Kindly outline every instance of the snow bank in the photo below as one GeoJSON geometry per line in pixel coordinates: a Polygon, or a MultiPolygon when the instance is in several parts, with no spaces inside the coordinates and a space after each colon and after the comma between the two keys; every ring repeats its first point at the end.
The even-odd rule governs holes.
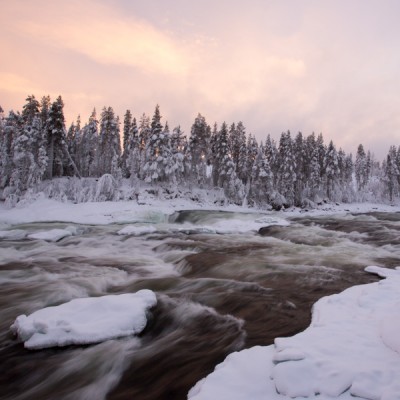
{"type": "Polygon", "coordinates": [[[371,400],[400,400],[400,269],[390,270],[378,267],[369,267],[365,270],[387,278],[380,282],[352,287],[339,294],[323,298],[314,304],[312,322],[308,329],[292,337],[275,339],[275,346],[257,347],[232,354],[207,377],[198,383],[189,393],[188,398],[194,400],[218,399],[253,400],[271,400],[289,398],[304,398],[320,400],[357,398],[371,400]]]}
{"type": "MultiPolygon", "coordinates": [[[[222,210],[236,212],[258,213],[266,211],[232,205],[224,206],[217,206],[211,202],[198,202],[183,198],[158,200],[154,198],[146,197],[143,204],[139,204],[135,201],[121,201],[91,202],[74,204],[70,202],[62,202],[38,196],[35,200],[22,204],[18,204],[16,208],[9,209],[0,203],[0,226],[8,226],[18,224],[36,222],[64,222],[86,224],[137,223],[168,223],[168,216],[178,210],[222,210]]],[[[400,207],[396,207],[366,203],[362,204],[338,204],[330,203],[309,211],[307,215],[345,214],[349,212],[356,213],[363,213],[373,211],[382,211],[393,212],[400,211],[400,207]]],[[[265,212],[266,215],[281,221],[291,217],[304,215],[304,210],[297,208],[292,208],[279,212],[265,212]]],[[[238,231],[242,225],[235,225],[232,220],[232,225],[212,226],[219,233],[238,231]]]]}
{"type": "Polygon", "coordinates": [[[75,345],[96,343],[108,340],[140,333],[145,327],[147,322],[146,313],[148,309],[156,305],[156,294],[149,290],[141,290],[135,293],[88,298],[75,299],[58,306],[44,308],[35,312],[28,316],[20,314],[11,326],[11,331],[16,334],[28,349],[38,349],[59,346],[75,345]]]}

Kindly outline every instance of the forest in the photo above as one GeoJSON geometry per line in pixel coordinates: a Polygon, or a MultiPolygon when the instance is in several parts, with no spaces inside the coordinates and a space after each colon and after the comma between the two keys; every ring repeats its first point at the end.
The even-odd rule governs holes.
{"type": "Polygon", "coordinates": [[[247,134],[244,122],[209,125],[201,113],[195,118],[188,137],[178,125],[171,130],[167,122],[163,124],[160,107],[156,105],[152,118],[143,113],[137,120],[128,109],[122,122],[111,107],[104,107],[99,116],[94,109],[86,123],[82,124],[79,116],[67,130],[64,115],[64,105],[61,95],[53,103],[48,95],[38,101],[34,95],[29,95],[21,111],[10,111],[7,116],[0,106],[0,198],[12,207],[25,196],[46,189],[51,198],[52,183],[61,177],[76,177],[70,180],[68,198],[77,202],[88,201],[117,200],[123,197],[119,188],[126,186],[132,189],[128,198],[137,197],[138,187],[151,187],[173,193],[185,188],[187,194],[196,189],[218,189],[228,203],[278,209],[294,206],[309,207],[326,202],[394,202],[400,194],[400,146],[389,146],[387,157],[380,162],[360,143],[354,156],[336,148],[332,140],[325,144],[322,133],[305,136],[300,132],[292,136],[290,131],[282,132],[278,143],[268,135],[259,143],[252,134],[247,134]]]}

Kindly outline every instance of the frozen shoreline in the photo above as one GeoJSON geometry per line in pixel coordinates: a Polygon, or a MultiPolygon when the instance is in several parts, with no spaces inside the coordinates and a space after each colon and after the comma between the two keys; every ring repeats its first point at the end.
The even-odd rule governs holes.
{"type": "Polygon", "coordinates": [[[224,211],[265,214],[285,219],[292,217],[308,215],[312,216],[331,215],[351,213],[363,213],[376,211],[383,212],[400,212],[400,206],[394,206],[382,204],[364,203],[342,204],[328,203],[308,210],[297,208],[291,208],[281,211],[269,211],[255,208],[243,207],[234,205],[220,206],[210,203],[201,203],[185,199],[159,200],[150,198],[146,199],[145,204],[139,204],[135,201],[117,201],[80,203],[64,202],[40,197],[35,200],[10,209],[6,208],[5,204],[0,204],[0,230],[8,226],[26,223],[43,222],[60,222],[99,225],[115,223],[153,222],[167,222],[162,220],[174,212],[180,210],[203,210],[224,211]]]}
{"type": "Polygon", "coordinates": [[[222,363],[216,366],[214,371],[195,385],[188,394],[188,399],[195,400],[227,399],[234,400],[277,400],[290,399],[347,400],[355,398],[362,400],[398,400],[400,396],[400,348],[398,311],[400,304],[400,268],[393,270],[372,266],[365,271],[387,278],[376,283],[354,286],[338,294],[322,298],[314,304],[312,322],[307,329],[292,337],[275,339],[275,345],[262,347],[258,346],[230,354],[222,363]]]}

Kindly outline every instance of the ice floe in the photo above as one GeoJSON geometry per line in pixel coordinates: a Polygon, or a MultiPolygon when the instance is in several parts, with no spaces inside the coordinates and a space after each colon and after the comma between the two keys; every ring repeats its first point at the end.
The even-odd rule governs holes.
{"type": "Polygon", "coordinates": [[[145,328],[147,321],[147,311],[157,304],[155,292],[145,289],[137,292],[118,295],[110,295],[99,297],[79,298],[60,305],[41,309],[29,315],[19,315],[11,326],[11,331],[16,334],[28,349],[38,349],[59,346],[76,345],[96,343],[111,339],[138,334],[145,328]]]}

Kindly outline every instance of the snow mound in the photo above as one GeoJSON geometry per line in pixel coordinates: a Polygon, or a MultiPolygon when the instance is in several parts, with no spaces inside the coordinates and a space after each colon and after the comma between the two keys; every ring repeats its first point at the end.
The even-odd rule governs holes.
{"type": "Polygon", "coordinates": [[[58,346],[76,345],[96,343],[111,339],[137,334],[145,328],[147,322],[146,311],[157,304],[155,293],[145,289],[134,293],[75,299],[58,306],[44,308],[35,312],[28,316],[20,314],[11,326],[11,331],[18,336],[20,340],[24,342],[24,346],[29,349],[39,349],[58,346]]]}
{"type": "Polygon", "coordinates": [[[266,399],[273,400],[289,398],[316,399],[320,400],[357,398],[367,400],[400,400],[400,394],[400,303],[400,269],[390,270],[378,267],[367,267],[367,271],[387,278],[379,282],[352,287],[339,294],[325,297],[314,304],[311,327],[292,337],[275,339],[275,346],[246,350],[229,356],[223,363],[216,367],[215,371],[196,385],[189,393],[188,398],[194,400],[218,399],[257,400],[266,399]],[[244,374],[243,366],[249,369],[244,374]]]}

